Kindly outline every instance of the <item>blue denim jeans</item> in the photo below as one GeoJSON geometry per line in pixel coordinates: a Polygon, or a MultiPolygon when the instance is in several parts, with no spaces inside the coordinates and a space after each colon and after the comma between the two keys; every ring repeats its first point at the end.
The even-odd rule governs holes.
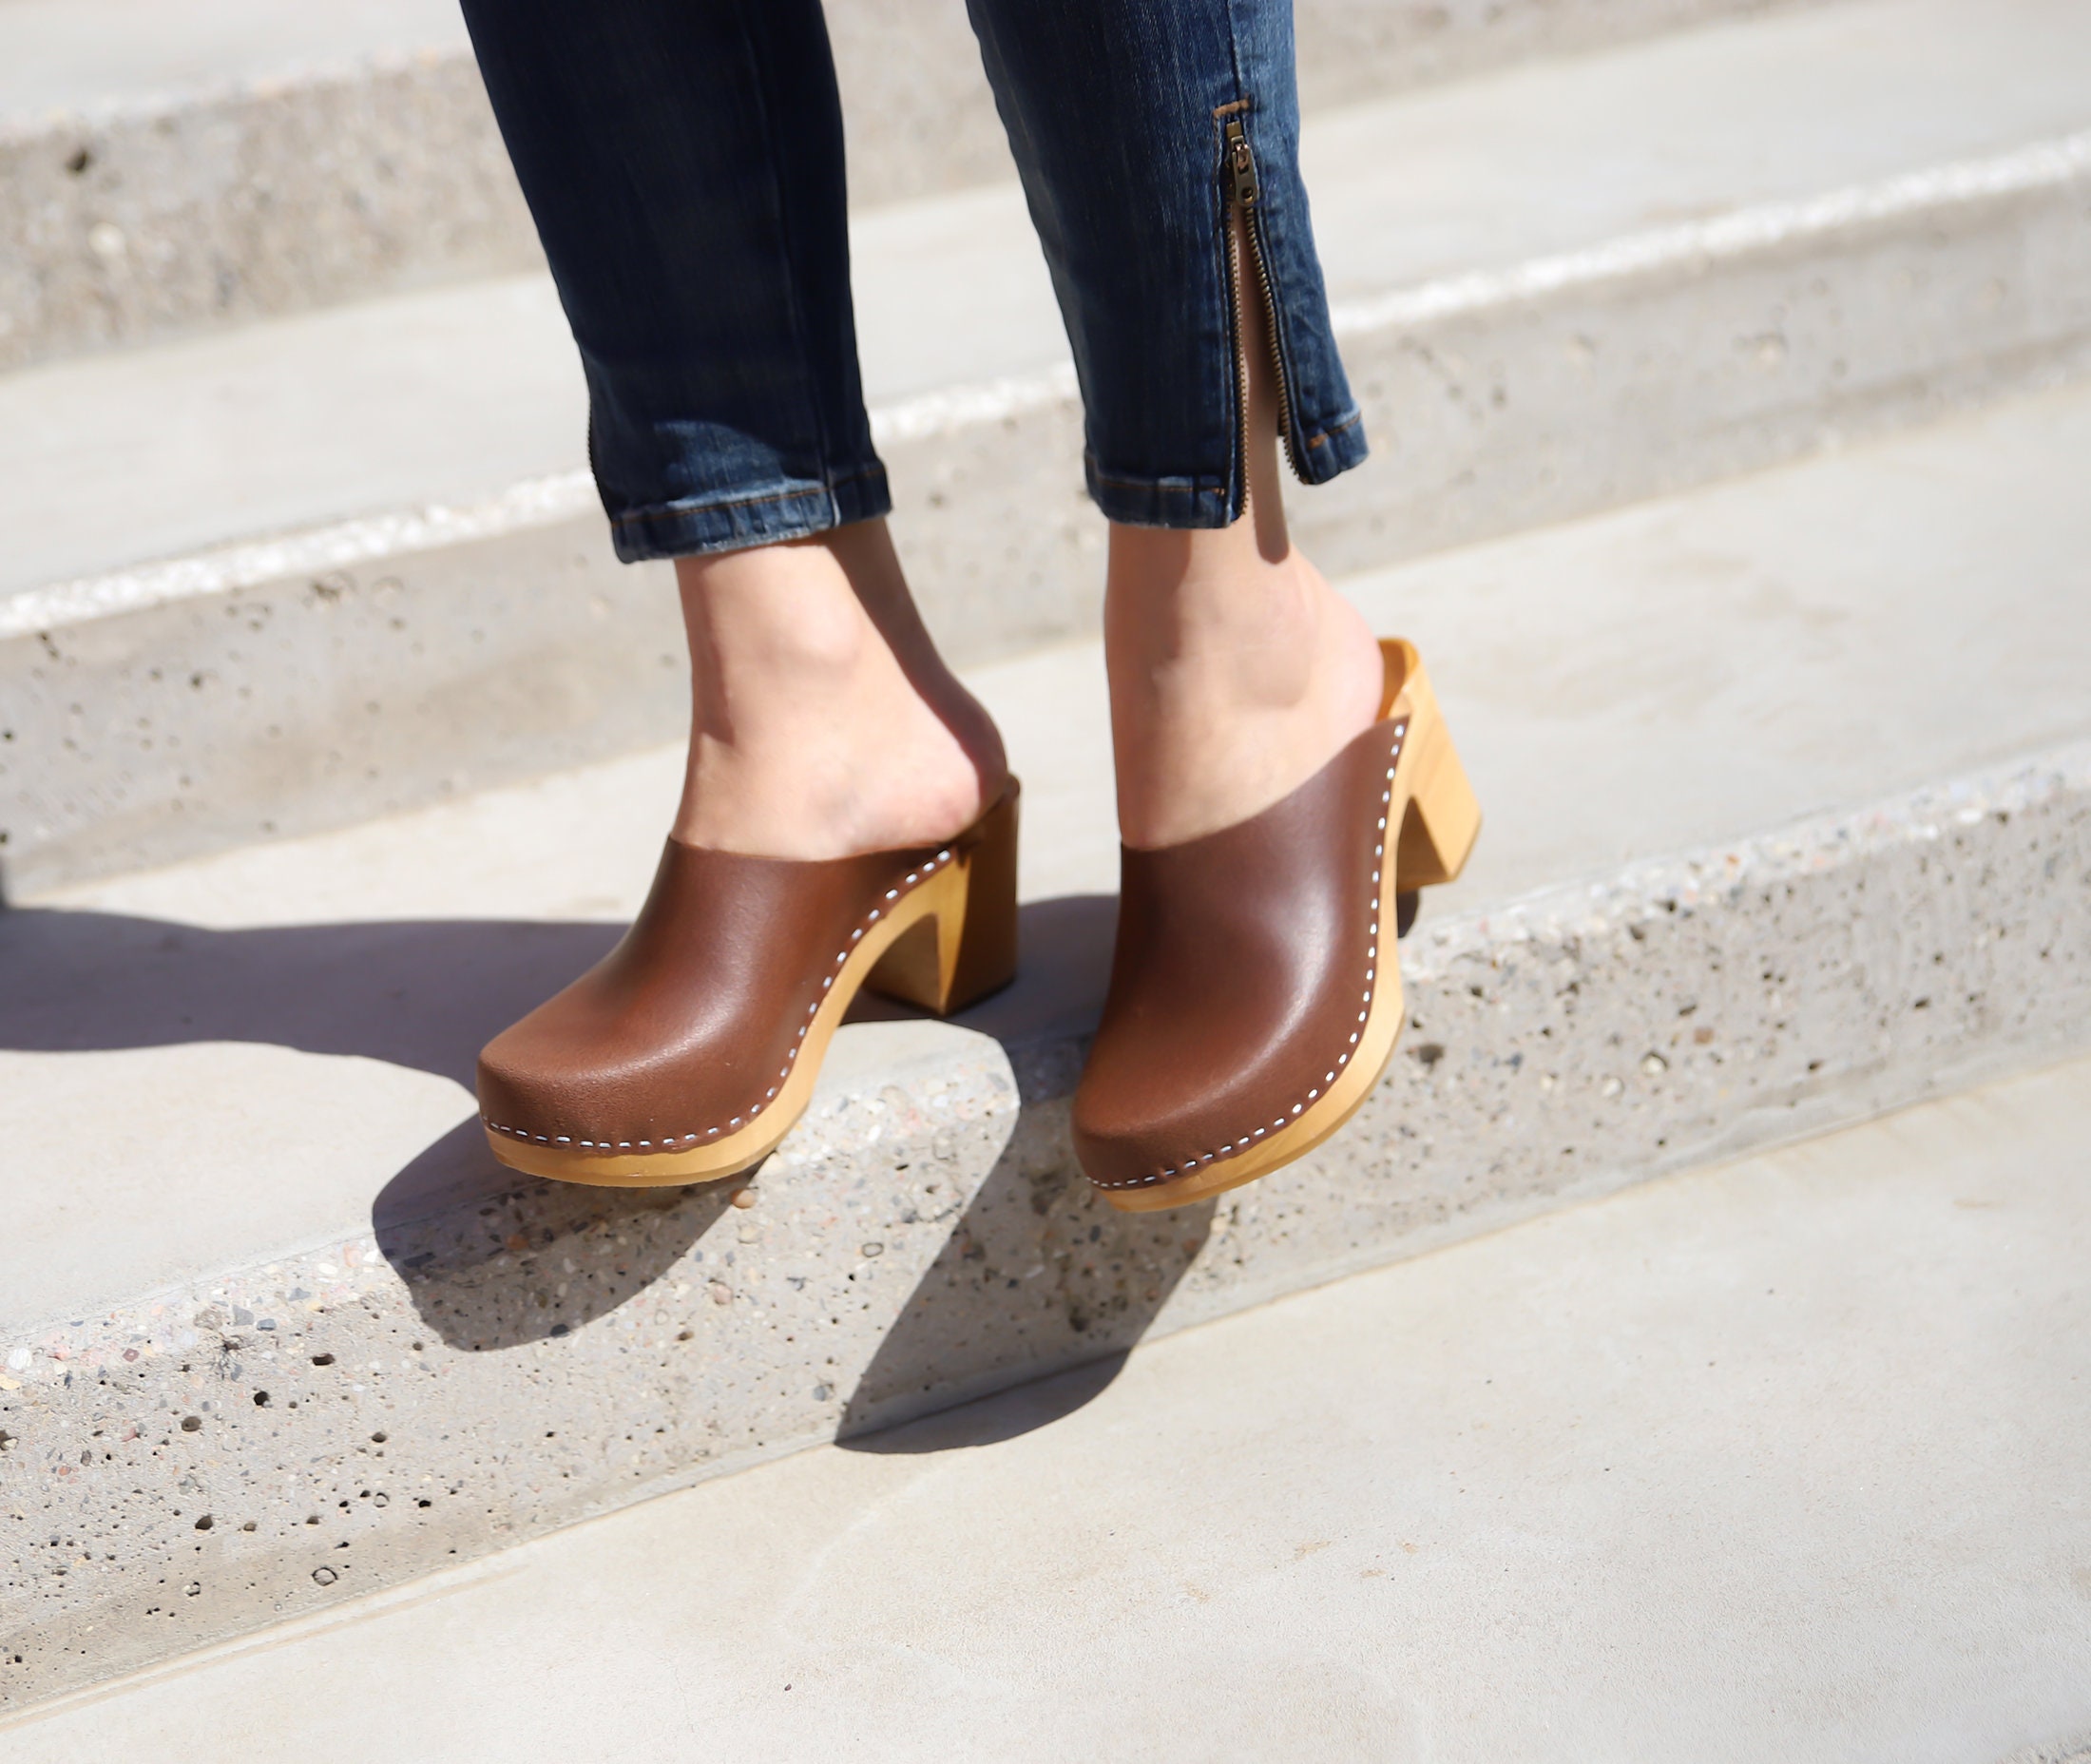
{"type": "MultiPolygon", "coordinates": [[[[581,352],[590,395],[590,455],[622,557],[628,561],[748,546],[886,513],[891,498],[863,402],[849,281],[841,116],[819,0],[464,0],[464,10],[495,109],[581,352]]],[[[1299,168],[1291,0],[969,0],[969,12],[1061,305],[1084,400],[1086,482],[1106,517],[1137,525],[1213,528],[1238,517],[1244,494],[1240,302],[1265,300],[1276,348],[1285,448],[1302,480],[1319,484],[1364,459],[1365,435],[1333,343],[1299,168]],[[1252,248],[1237,262],[1230,217],[1243,214],[1252,248]]]]}

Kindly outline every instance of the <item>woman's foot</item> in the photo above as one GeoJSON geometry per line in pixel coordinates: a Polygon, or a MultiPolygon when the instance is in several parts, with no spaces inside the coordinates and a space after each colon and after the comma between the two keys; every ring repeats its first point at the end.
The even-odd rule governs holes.
{"type": "Polygon", "coordinates": [[[913,605],[883,520],[849,525],[807,540],[679,561],[676,565],[693,663],[693,720],[685,785],[673,832],[685,844],[745,854],[801,859],[824,859],[940,841],[969,826],[999,793],[1008,773],[1001,739],[989,717],[939,658],[913,605]]]}
{"type": "Polygon", "coordinates": [[[540,1177],[615,1186],[678,1185],[736,1176],[766,1158],[807,1104],[825,1048],[859,988],[870,985],[944,1015],[1008,982],[1016,955],[1016,806],[999,738],[987,714],[942,664],[916,615],[882,523],[873,521],[808,541],[678,563],[693,665],[693,724],[683,799],[645,904],[628,934],[594,968],[491,1042],[479,1059],[478,1096],[489,1145],[502,1162],[540,1177]]]}
{"type": "Polygon", "coordinates": [[[1100,1194],[1123,1211],[1157,1210],[1200,1200],[1276,1170],[1311,1151],[1361,1107],[1390,1058],[1403,1020],[1397,939],[1402,890],[1450,879],[1470,849],[1479,815],[1411,645],[1378,643],[1363,620],[1290,545],[1279,489],[1270,352],[1254,312],[1245,313],[1246,509],[1231,528],[1194,532],[1112,528],[1105,634],[1123,852],[1116,948],[1107,997],[1070,1113],[1076,1157],[1100,1194]],[[1399,714],[1379,718],[1391,686],[1399,714]]]}

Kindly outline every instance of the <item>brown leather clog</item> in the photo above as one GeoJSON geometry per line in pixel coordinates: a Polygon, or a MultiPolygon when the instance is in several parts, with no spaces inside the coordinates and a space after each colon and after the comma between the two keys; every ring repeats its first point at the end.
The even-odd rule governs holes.
{"type": "Polygon", "coordinates": [[[688,846],[671,837],[645,904],[627,934],[595,968],[493,1040],[480,1056],[477,1096],[492,1153],[506,1164],[540,1177],[610,1186],[689,1184],[732,1177],[761,1160],[804,1110],[828,1043],[859,987],[867,987],[945,1015],[1006,985],[1015,973],[1018,785],[1013,778],[978,822],[947,844],[816,862],[755,857],[688,846]]]}
{"type": "Polygon", "coordinates": [[[1413,645],[1383,640],[1385,684],[1380,718],[1295,792],[1245,822],[1157,851],[1122,848],[1122,887],[1113,968],[1102,1019],[1072,1108],[1075,1148],[1085,1174],[1116,1208],[1135,1212],[1175,1207],[1253,1180],[1302,1156],[1335,1131],[1360,1105],[1391,1058],[1403,1017],[1396,946],[1397,894],[1456,877],[1478,834],[1480,813],[1413,645]]]}

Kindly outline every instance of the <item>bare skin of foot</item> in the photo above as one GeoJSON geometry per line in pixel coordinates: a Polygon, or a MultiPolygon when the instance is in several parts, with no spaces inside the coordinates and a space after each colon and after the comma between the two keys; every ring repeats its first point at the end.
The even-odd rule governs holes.
{"type": "Polygon", "coordinates": [[[1276,389],[1260,304],[1252,298],[1245,313],[1249,431],[1246,510],[1232,527],[1194,531],[1111,526],[1104,623],[1121,835],[1130,847],[1151,849],[1180,843],[1246,819],[1291,793],[1374,720],[1382,698],[1383,667],[1375,638],[1366,622],[1290,543],[1281,496],[1276,389]]]}
{"type": "Polygon", "coordinates": [[[765,856],[820,859],[943,841],[969,825],[1000,791],[1008,772],[1001,739],[988,713],[945,666],[914,607],[883,519],[849,525],[807,540],[677,561],[677,571],[692,661],[693,714],[689,758],[674,834],[688,844],[765,856]]]}

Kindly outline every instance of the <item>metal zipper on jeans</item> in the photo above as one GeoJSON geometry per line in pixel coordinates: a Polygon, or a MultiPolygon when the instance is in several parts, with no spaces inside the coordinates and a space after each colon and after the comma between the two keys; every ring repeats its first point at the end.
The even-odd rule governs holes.
{"type": "MultiPolygon", "coordinates": [[[[1287,460],[1296,476],[1304,480],[1293,444],[1292,406],[1284,361],[1278,339],[1276,296],[1261,231],[1258,210],[1260,184],[1253,150],[1240,118],[1228,120],[1223,132],[1230,200],[1242,220],[1242,233],[1247,237],[1263,305],[1265,327],[1278,400],[1278,431],[1287,460]]],[[[1237,240],[1229,226],[1229,251],[1237,336],[1241,336],[1243,282],[1237,240]]],[[[1248,444],[1248,376],[1245,336],[1241,341],[1239,400],[1244,475],[1248,444]]]]}

